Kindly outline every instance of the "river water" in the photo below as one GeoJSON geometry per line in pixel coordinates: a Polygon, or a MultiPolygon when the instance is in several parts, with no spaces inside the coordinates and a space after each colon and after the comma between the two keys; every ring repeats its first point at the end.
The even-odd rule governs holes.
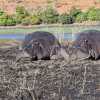
{"type": "MultiPolygon", "coordinates": [[[[23,33],[19,34],[0,34],[0,39],[4,39],[17,40],[23,40],[25,38],[25,34],[21,34],[23,33]]],[[[65,40],[71,40],[75,39],[76,35],[72,35],[71,33],[64,33],[63,38],[65,40]]]]}

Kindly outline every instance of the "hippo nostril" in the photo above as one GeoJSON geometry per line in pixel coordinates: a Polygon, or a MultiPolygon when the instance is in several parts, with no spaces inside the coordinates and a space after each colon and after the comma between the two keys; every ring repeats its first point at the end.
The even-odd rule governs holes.
{"type": "Polygon", "coordinates": [[[31,59],[31,61],[34,61],[38,60],[37,56],[33,56],[31,59]]]}

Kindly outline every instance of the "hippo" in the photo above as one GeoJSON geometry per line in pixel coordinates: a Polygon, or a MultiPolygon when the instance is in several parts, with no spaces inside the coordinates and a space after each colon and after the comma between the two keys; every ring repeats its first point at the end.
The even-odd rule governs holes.
{"type": "MultiPolygon", "coordinates": [[[[27,35],[26,36],[21,46],[20,51],[21,49],[24,53],[19,54],[23,56],[26,55],[30,57],[32,61],[37,60],[44,60],[57,59],[57,58],[59,54],[59,58],[60,56],[62,51],[61,46],[61,45],[56,37],[51,33],[43,31],[38,31],[31,33],[27,35]],[[54,57],[55,55],[56,57],[56,58],[54,57]]],[[[63,52],[66,53],[61,56],[65,55],[67,53],[63,52]]]]}
{"type": "Polygon", "coordinates": [[[81,58],[87,59],[91,59],[96,60],[100,58],[100,31],[96,30],[86,30],[82,32],[79,32],[75,40],[72,45],[72,46],[65,48],[68,55],[70,55],[71,58],[71,55],[74,60],[75,55],[77,59],[83,59],[81,58]]]}
{"type": "MultiPolygon", "coordinates": [[[[67,53],[68,56],[66,57],[65,55],[64,59],[65,59],[69,62],[76,60],[84,60],[89,58],[87,56],[88,54],[84,52],[79,48],[73,46],[75,45],[70,45],[68,46],[64,46],[62,47],[63,49],[66,53],[65,54],[67,53]]],[[[63,53],[64,53],[64,52],[63,51],[63,53]]]]}

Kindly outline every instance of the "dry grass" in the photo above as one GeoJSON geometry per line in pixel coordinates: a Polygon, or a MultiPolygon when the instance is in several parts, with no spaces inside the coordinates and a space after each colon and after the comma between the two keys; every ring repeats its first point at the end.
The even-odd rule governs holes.
{"type": "Polygon", "coordinates": [[[98,83],[99,79],[100,72],[99,71],[100,61],[79,61],[81,62],[75,61],[68,63],[65,61],[60,59],[56,60],[42,61],[35,61],[31,62],[29,58],[24,58],[22,59],[18,62],[17,63],[15,62],[16,58],[16,56],[18,53],[19,52],[17,47],[13,47],[11,48],[6,48],[0,49],[0,99],[2,100],[6,99],[7,100],[22,100],[21,98],[23,98],[23,100],[98,100],[100,95],[98,89],[97,91],[97,87],[100,83],[98,83]]]}
{"type": "Polygon", "coordinates": [[[76,7],[81,9],[84,10],[85,10],[93,6],[97,7],[95,8],[100,8],[100,1],[98,0],[0,0],[0,7],[4,9],[5,9],[5,11],[9,14],[10,14],[14,13],[17,5],[22,5],[26,7],[27,9],[31,11],[31,10],[35,10],[39,8],[44,8],[49,5],[55,6],[59,13],[63,13],[67,11],[68,12],[72,7],[76,7]]]}

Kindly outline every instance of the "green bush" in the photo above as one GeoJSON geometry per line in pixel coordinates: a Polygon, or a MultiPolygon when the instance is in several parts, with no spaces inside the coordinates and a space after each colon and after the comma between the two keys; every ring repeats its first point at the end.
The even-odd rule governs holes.
{"type": "Polygon", "coordinates": [[[3,15],[1,16],[0,17],[0,25],[3,26],[11,26],[16,25],[16,21],[14,20],[12,16],[3,15]]]}
{"type": "Polygon", "coordinates": [[[32,25],[44,23],[45,24],[61,23],[64,24],[71,24],[75,22],[80,22],[80,23],[84,21],[90,20],[91,21],[100,21],[100,8],[95,8],[93,7],[89,9],[87,10],[89,11],[83,12],[81,10],[74,7],[71,9],[69,14],[65,13],[61,15],[58,14],[56,10],[55,10],[51,7],[49,7],[44,10],[42,10],[40,9],[36,11],[32,14],[31,14],[22,6],[18,6],[16,9],[16,13],[15,15],[11,15],[11,16],[6,14],[4,11],[0,10],[0,25],[3,26],[10,26],[18,24],[27,25],[32,25]]]}
{"type": "Polygon", "coordinates": [[[76,18],[75,22],[79,22],[80,23],[87,20],[87,13],[83,13],[83,12],[79,14],[76,16],[76,18]]]}
{"type": "Polygon", "coordinates": [[[4,11],[0,10],[0,15],[1,17],[4,13],[4,11]]]}
{"type": "Polygon", "coordinates": [[[7,17],[5,15],[1,15],[3,16],[0,16],[0,26],[6,26],[7,17]]]}
{"type": "Polygon", "coordinates": [[[32,15],[31,18],[31,24],[33,25],[37,24],[41,24],[42,22],[39,16],[37,15],[32,15]]]}
{"type": "Polygon", "coordinates": [[[16,24],[21,24],[22,23],[22,19],[24,19],[18,16],[15,16],[16,24]]]}
{"type": "Polygon", "coordinates": [[[72,24],[73,22],[73,20],[71,16],[65,13],[65,14],[60,15],[59,18],[59,22],[63,24],[72,24]]]}
{"type": "Polygon", "coordinates": [[[15,21],[12,17],[8,17],[6,21],[6,25],[9,26],[17,25],[16,24],[16,19],[15,21]]]}
{"type": "Polygon", "coordinates": [[[3,12],[5,11],[0,10],[0,26],[5,26],[6,25],[7,17],[7,15],[3,12]]]}
{"type": "Polygon", "coordinates": [[[70,10],[70,13],[69,14],[72,18],[73,22],[75,22],[77,16],[81,13],[83,12],[81,10],[74,7],[70,10]]]}
{"type": "Polygon", "coordinates": [[[21,24],[24,25],[34,25],[42,23],[41,22],[41,21],[38,16],[34,15],[28,17],[26,17],[23,19],[22,20],[21,24]]]}
{"type": "Polygon", "coordinates": [[[22,19],[21,24],[24,25],[29,25],[31,23],[30,18],[31,17],[24,17],[26,18],[22,19]]]}
{"type": "Polygon", "coordinates": [[[41,12],[40,14],[40,18],[42,21],[42,22],[47,24],[48,22],[48,24],[57,23],[58,22],[58,18],[59,14],[58,14],[56,10],[55,12],[55,10],[51,8],[47,8],[47,9],[41,12]]]}
{"type": "Polygon", "coordinates": [[[30,15],[26,9],[22,6],[17,6],[16,9],[16,23],[18,24],[22,23],[22,20],[26,17],[30,16],[30,15]]]}
{"type": "Polygon", "coordinates": [[[100,9],[99,8],[97,9],[93,7],[91,8],[87,11],[87,19],[91,21],[100,21],[100,9]]]}
{"type": "Polygon", "coordinates": [[[22,6],[17,6],[16,9],[16,13],[17,15],[21,15],[23,17],[29,16],[29,14],[27,10],[22,6]]]}

